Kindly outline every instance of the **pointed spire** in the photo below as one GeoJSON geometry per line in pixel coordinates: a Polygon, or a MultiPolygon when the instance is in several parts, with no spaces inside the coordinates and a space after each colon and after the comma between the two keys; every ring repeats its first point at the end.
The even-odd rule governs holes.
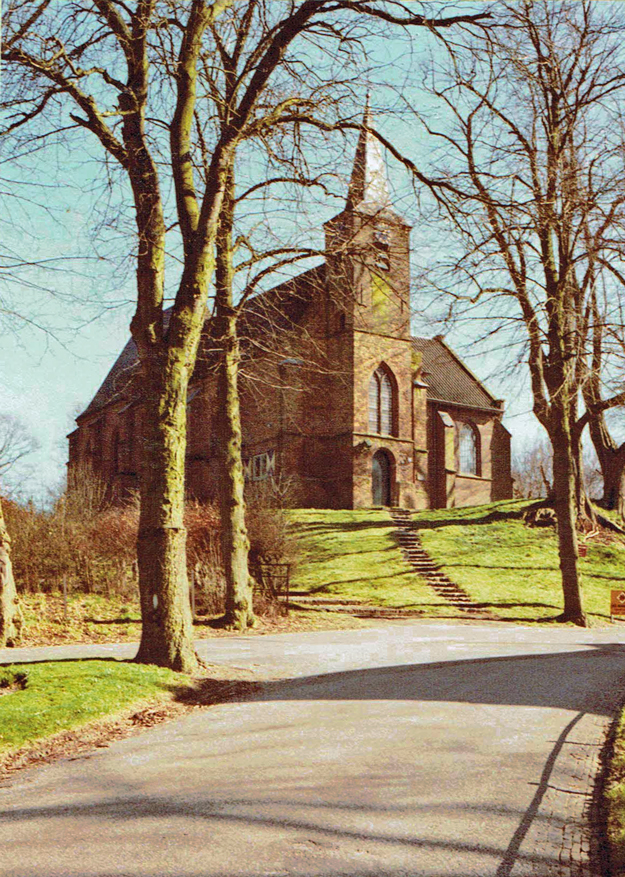
{"type": "Polygon", "coordinates": [[[385,165],[380,143],[374,135],[368,130],[372,123],[369,92],[367,92],[366,103],[347,198],[347,207],[355,208],[362,204],[368,208],[379,209],[387,207],[391,204],[385,165]]]}

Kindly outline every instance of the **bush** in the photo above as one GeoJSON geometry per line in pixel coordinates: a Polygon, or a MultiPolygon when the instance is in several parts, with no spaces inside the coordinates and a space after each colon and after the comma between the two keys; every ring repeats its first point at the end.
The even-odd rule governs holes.
{"type": "MultiPolygon", "coordinates": [[[[7,525],[13,541],[12,557],[18,589],[28,593],[60,591],[65,580],[69,591],[118,596],[127,601],[135,601],[138,597],[136,547],[139,519],[138,496],[129,496],[124,504],[112,506],[108,500],[105,486],[90,470],[74,474],[68,490],[47,509],[39,509],[31,502],[24,504],[4,499],[7,525]]],[[[187,531],[187,565],[195,582],[196,612],[215,616],[225,610],[225,585],[221,549],[219,513],[215,506],[191,500],[186,503],[185,524],[187,531]]],[[[250,564],[253,575],[259,561],[293,562],[295,558],[294,541],[284,511],[278,506],[279,496],[255,496],[249,501],[247,517],[251,548],[250,564]]],[[[266,614],[272,611],[270,595],[257,594],[257,613],[266,614]]]]}
{"type": "Polygon", "coordinates": [[[225,612],[225,583],[221,550],[219,513],[213,505],[203,504],[192,500],[186,502],[185,513],[185,525],[187,529],[187,562],[189,573],[193,575],[195,588],[196,610],[197,614],[216,615],[225,612]]]}

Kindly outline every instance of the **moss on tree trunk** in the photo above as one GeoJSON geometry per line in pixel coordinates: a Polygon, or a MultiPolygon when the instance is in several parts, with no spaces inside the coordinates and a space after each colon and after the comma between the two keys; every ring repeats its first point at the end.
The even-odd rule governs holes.
{"type": "Polygon", "coordinates": [[[588,622],[583,608],[581,582],[578,565],[578,544],[576,528],[577,521],[576,472],[575,452],[566,412],[555,417],[551,437],[554,455],[553,463],[554,495],[554,504],[557,520],[559,564],[561,573],[564,602],[564,609],[561,619],[586,627],[588,622]]]}
{"type": "Polygon", "coordinates": [[[0,501],[0,647],[14,646],[19,643],[23,623],[23,619],[19,603],[12,567],[10,551],[11,540],[4,519],[1,500],[0,501]]]}
{"type": "Polygon", "coordinates": [[[142,620],[141,644],[135,660],[189,673],[197,671],[198,661],[193,642],[193,631],[186,564],[186,531],[184,527],[184,494],[186,435],[186,405],[188,373],[182,351],[169,350],[166,362],[160,365],[153,363],[143,374],[145,414],[143,418],[143,448],[141,474],[141,506],[137,549],[142,620]]]}
{"type": "Polygon", "coordinates": [[[617,511],[622,518],[625,518],[625,453],[615,454],[602,466],[602,474],[604,482],[602,504],[606,509],[617,511]]]}
{"type": "Polygon", "coordinates": [[[625,443],[619,447],[610,434],[603,413],[589,418],[589,430],[599,462],[603,479],[603,493],[602,504],[606,509],[618,511],[621,516],[625,518],[625,443]]]}
{"type": "Polygon", "coordinates": [[[218,397],[221,442],[220,501],[223,559],[226,583],[226,607],[224,622],[226,626],[242,630],[254,624],[251,583],[248,568],[249,543],[245,519],[244,480],[241,452],[241,424],[237,381],[239,352],[234,318],[226,320],[229,328],[221,354],[218,397]]]}
{"type": "Polygon", "coordinates": [[[223,558],[226,586],[226,604],[223,622],[225,626],[243,630],[254,624],[253,595],[248,566],[249,543],[245,518],[244,477],[242,457],[242,439],[238,382],[240,352],[237,331],[237,315],[233,305],[233,275],[232,244],[234,179],[231,171],[227,183],[217,236],[216,259],[216,322],[220,348],[217,406],[220,462],[220,508],[223,558]]]}

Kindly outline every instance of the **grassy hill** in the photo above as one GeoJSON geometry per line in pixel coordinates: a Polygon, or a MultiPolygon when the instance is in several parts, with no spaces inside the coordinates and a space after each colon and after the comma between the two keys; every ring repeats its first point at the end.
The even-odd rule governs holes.
{"type": "Polygon", "coordinates": [[[442,611],[445,607],[445,601],[436,595],[403,558],[393,537],[394,524],[385,510],[296,510],[289,513],[300,551],[300,560],[293,575],[292,587],[312,595],[363,601],[383,606],[442,611]]]}
{"type": "MultiPolygon", "coordinates": [[[[563,609],[555,532],[550,528],[528,528],[522,520],[528,501],[508,501],[479,507],[418,512],[413,518],[426,549],[442,566],[449,577],[464,588],[474,600],[506,620],[537,621],[552,617],[563,609]]],[[[378,605],[421,609],[426,614],[450,616],[458,613],[446,605],[404,561],[393,537],[393,525],[387,512],[380,510],[337,511],[301,510],[290,513],[301,549],[301,560],[293,575],[293,587],[312,594],[362,600],[378,605]]],[[[588,556],[580,560],[586,609],[596,623],[609,621],[609,593],[612,588],[625,588],[625,544],[604,544],[596,538],[587,540],[588,556]]]]}

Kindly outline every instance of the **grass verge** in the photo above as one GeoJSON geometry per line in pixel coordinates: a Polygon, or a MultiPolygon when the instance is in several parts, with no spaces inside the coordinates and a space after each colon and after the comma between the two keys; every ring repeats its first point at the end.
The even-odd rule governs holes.
{"type": "Polygon", "coordinates": [[[182,690],[192,684],[188,677],[159,667],[108,660],[88,660],[17,664],[1,668],[2,677],[21,680],[20,684],[6,686],[0,700],[0,756],[60,732],[76,728],[100,718],[114,716],[131,707],[169,701],[174,690],[182,690]]]}
{"type": "MultiPolygon", "coordinates": [[[[66,614],[62,596],[58,594],[23,594],[20,598],[25,618],[25,624],[21,646],[30,647],[79,643],[139,642],[141,631],[139,603],[115,596],[108,597],[96,595],[73,594],[68,597],[66,614]]],[[[349,617],[336,617],[324,612],[292,610],[289,616],[266,616],[259,618],[258,626],[245,634],[251,636],[276,633],[365,626],[367,622],[349,617]]],[[[197,638],[223,637],[241,635],[234,632],[211,628],[210,624],[211,618],[201,617],[196,622],[195,629],[197,638]]]]}
{"type": "Polygon", "coordinates": [[[606,815],[605,824],[606,837],[610,866],[609,872],[612,877],[625,877],[625,710],[622,710],[615,732],[611,755],[604,784],[604,811],[606,815]]]}

